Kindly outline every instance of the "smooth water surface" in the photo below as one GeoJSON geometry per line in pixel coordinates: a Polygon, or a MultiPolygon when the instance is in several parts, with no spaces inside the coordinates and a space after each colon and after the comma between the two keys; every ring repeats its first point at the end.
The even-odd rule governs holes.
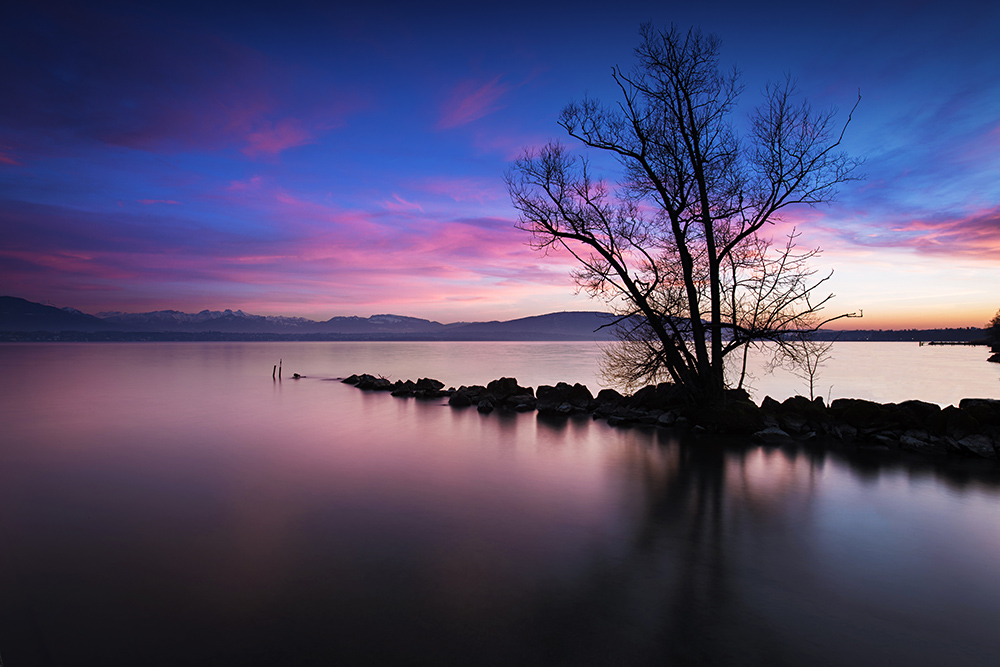
{"type": "MultiPolygon", "coordinates": [[[[435,664],[534,665],[732,664],[989,665],[1000,661],[1000,478],[991,464],[949,467],[913,460],[852,459],[792,449],[768,449],[679,436],[665,430],[615,429],[588,419],[545,421],[533,413],[480,415],[476,410],[364,392],[330,379],[354,372],[380,372],[396,378],[431,376],[457,386],[515,374],[522,384],[593,381],[598,348],[587,343],[1,344],[0,420],[0,653],[5,665],[435,664]],[[271,366],[282,357],[284,381],[271,381],[271,366]]],[[[873,358],[885,358],[893,344],[873,344],[873,358]]]]}

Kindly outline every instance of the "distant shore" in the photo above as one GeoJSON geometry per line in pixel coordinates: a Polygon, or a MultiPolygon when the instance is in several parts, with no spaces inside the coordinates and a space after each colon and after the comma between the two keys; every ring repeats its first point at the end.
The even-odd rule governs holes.
{"type": "MultiPolygon", "coordinates": [[[[511,331],[479,331],[436,333],[409,332],[405,333],[290,333],[201,331],[195,332],[173,331],[20,331],[0,330],[0,342],[276,342],[395,342],[519,342],[545,341],[612,342],[611,337],[596,337],[591,333],[570,334],[565,332],[511,331]]],[[[914,342],[931,345],[988,345],[980,329],[933,329],[926,330],[869,331],[861,330],[838,332],[820,331],[816,339],[840,342],[914,342]]]]}

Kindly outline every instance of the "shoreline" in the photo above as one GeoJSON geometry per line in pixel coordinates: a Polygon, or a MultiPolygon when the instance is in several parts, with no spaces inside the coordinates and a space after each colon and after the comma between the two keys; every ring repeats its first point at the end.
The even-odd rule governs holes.
{"type": "Polygon", "coordinates": [[[767,396],[757,406],[744,391],[730,391],[725,405],[693,406],[684,403],[677,388],[669,383],[647,386],[628,396],[611,389],[601,390],[595,397],[585,385],[560,382],[553,386],[521,387],[514,378],[503,377],[484,385],[446,388],[442,382],[429,378],[391,382],[385,378],[369,374],[352,375],[339,381],[367,391],[386,392],[397,398],[437,399],[448,398],[448,406],[461,409],[474,407],[483,414],[499,411],[523,412],[536,411],[539,416],[562,418],[581,415],[604,420],[612,427],[656,427],[690,432],[747,437],[756,444],[766,445],[831,443],[839,446],[853,444],[857,449],[908,452],[939,460],[970,459],[1000,461],[1000,399],[964,398],[956,408],[917,400],[886,404],[860,399],[839,398],[826,405],[821,396],[813,400],[798,395],[779,402],[767,396]]]}

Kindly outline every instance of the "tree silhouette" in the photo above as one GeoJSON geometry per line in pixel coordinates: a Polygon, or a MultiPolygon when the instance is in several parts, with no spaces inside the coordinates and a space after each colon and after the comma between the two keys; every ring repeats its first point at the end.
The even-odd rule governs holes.
{"type": "Polygon", "coordinates": [[[816,205],[833,199],[838,184],[855,179],[860,162],[837,150],[851,117],[837,130],[833,112],[814,112],[806,102],[798,102],[791,79],[766,87],[763,102],[750,114],[747,135],[739,136],[732,117],[742,87],[736,69],[725,75],[718,68],[719,41],[698,31],[659,30],[643,25],[634,68],[628,75],[617,67],[611,72],[621,94],[616,106],[606,106],[592,99],[571,103],[563,110],[558,124],[585,146],[615,156],[623,170],[616,188],[593,176],[587,160],[573,156],[558,142],[525,153],[505,176],[509,194],[520,215],[518,226],[530,232],[536,249],[565,248],[580,262],[573,278],[584,291],[603,299],[617,315],[618,346],[611,348],[604,374],[627,386],[669,378],[697,402],[722,401],[727,384],[725,356],[769,341],[782,345],[796,345],[796,336],[844,315],[824,320],[818,315],[832,295],[816,298],[812,293],[831,276],[817,276],[806,264],[818,250],[798,251],[795,230],[777,247],[760,230],[780,219],[780,211],[794,204],[816,205]]]}

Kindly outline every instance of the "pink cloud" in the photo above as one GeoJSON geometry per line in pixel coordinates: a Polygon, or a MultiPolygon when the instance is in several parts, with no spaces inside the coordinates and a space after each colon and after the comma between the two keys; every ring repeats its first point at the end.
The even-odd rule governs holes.
{"type": "Polygon", "coordinates": [[[233,191],[243,191],[256,189],[262,184],[262,176],[256,175],[249,179],[242,181],[231,181],[229,184],[227,189],[233,191]]]}
{"type": "Polygon", "coordinates": [[[1000,254],[1000,206],[956,216],[899,217],[895,220],[878,223],[870,221],[866,217],[842,223],[819,223],[823,230],[842,244],[866,247],[907,248],[919,253],[958,256],[996,261],[1000,254]]]}
{"type": "Polygon", "coordinates": [[[18,161],[8,153],[9,149],[5,147],[0,146],[0,164],[5,164],[15,166],[21,166],[22,163],[18,161]]]}
{"type": "Polygon", "coordinates": [[[395,211],[408,210],[415,210],[423,212],[423,208],[419,204],[405,200],[397,194],[393,193],[392,196],[395,201],[386,200],[382,205],[389,210],[395,211]]]}
{"type": "Polygon", "coordinates": [[[497,103],[504,94],[511,90],[511,86],[500,82],[501,77],[499,75],[488,83],[480,85],[471,81],[463,82],[456,87],[448,101],[444,104],[441,113],[441,118],[437,125],[437,129],[449,129],[470,123],[494,112],[499,108],[497,103]]]}
{"type": "Polygon", "coordinates": [[[505,188],[498,184],[498,179],[485,179],[436,177],[427,179],[415,184],[415,188],[428,193],[449,198],[456,202],[472,202],[483,204],[507,200],[507,194],[505,188]]]}
{"type": "Polygon", "coordinates": [[[246,138],[248,145],[241,151],[252,158],[262,154],[274,155],[290,148],[305,145],[314,142],[314,137],[312,133],[303,128],[302,124],[297,118],[286,118],[274,123],[263,121],[256,130],[248,134],[246,138]]]}
{"type": "Polygon", "coordinates": [[[231,202],[256,213],[255,233],[193,227],[168,213],[157,213],[155,221],[125,211],[99,215],[52,207],[17,204],[6,218],[13,226],[9,245],[0,251],[0,280],[26,295],[45,292],[57,299],[69,284],[93,286],[89,303],[66,296],[65,304],[96,310],[121,309],[132,300],[154,307],[187,308],[188,301],[206,307],[251,307],[273,295],[274,313],[312,315],[317,308],[304,309],[297,304],[316,302],[326,309],[325,315],[389,312],[422,316],[452,312],[452,319],[482,319],[482,315],[462,311],[463,303],[493,317],[519,302],[515,315],[534,314],[559,307],[533,306],[532,294],[546,294],[547,304],[562,296],[572,300],[569,255],[544,257],[524,245],[525,235],[513,227],[513,221],[499,218],[441,219],[412,207],[397,211],[343,209],[323,200],[312,201],[261,182],[258,188],[236,192],[226,187],[217,198],[226,206],[231,202]],[[206,293],[223,303],[204,303],[206,293]]]}

